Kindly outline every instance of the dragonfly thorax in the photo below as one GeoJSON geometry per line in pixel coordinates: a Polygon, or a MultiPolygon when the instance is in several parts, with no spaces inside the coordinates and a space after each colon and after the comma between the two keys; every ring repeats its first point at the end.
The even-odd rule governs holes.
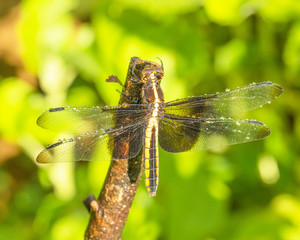
{"type": "Polygon", "coordinates": [[[154,83],[150,85],[152,86],[145,85],[142,89],[142,102],[145,104],[155,103],[159,103],[164,102],[164,98],[163,93],[161,88],[158,84],[154,83]]]}

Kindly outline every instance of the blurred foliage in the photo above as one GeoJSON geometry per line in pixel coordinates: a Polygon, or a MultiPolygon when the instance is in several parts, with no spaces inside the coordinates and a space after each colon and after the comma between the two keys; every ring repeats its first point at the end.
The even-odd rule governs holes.
{"type": "Polygon", "coordinates": [[[98,196],[110,162],[96,162],[72,164],[37,165],[34,159],[44,146],[57,140],[60,136],[36,126],[36,118],[47,109],[64,105],[80,106],[107,105],[117,105],[119,97],[117,84],[106,83],[105,79],[112,73],[124,81],[130,57],[137,56],[149,61],[159,57],[164,61],[165,75],[162,85],[166,100],[214,92],[262,81],[271,81],[281,84],[286,92],[272,104],[247,114],[267,124],[273,132],[266,140],[208,151],[174,154],[160,151],[160,182],[157,198],[149,198],[142,181],[125,227],[123,237],[129,239],[273,240],[289,240],[300,239],[300,154],[300,79],[300,2],[296,0],[225,0],[196,1],[192,0],[158,1],[115,0],[111,1],[40,0],[8,1],[0,0],[0,221],[0,238],[19,240],[33,239],[70,240],[82,239],[90,216],[81,202],[90,192],[98,196]]]}

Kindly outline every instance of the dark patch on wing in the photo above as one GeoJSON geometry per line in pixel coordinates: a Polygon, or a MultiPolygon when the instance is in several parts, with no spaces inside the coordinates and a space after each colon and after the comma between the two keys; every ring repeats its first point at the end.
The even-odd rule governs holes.
{"type": "Polygon", "coordinates": [[[46,149],[50,149],[60,145],[64,142],[60,141],[58,142],[48,146],[47,147],[46,149]]]}
{"type": "Polygon", "coordinates": [[[176,117],[169,116],[165,116],[163,120],[159,122],[159,145],[165,150],[171,152],[183,152],[188,151],[194,146],[198,139],[201,128],[200,127],[201,122],[193,121],[187,121],[189,126],[180,123],[182,122],[175,121],[176,117]]]}
{"type": "Polygon", "coordinates": [[[141,171],[143,161],[141,161],[142,153],[143,153],[142,148],[141,149],[137,156],[134,157],[129,159],[128,162],[128,176],[130,180],[131,185],[132,184],[136,182],[138,180],[139,174],[141,171]]]}
{"type": "Polygon", "coordinates": [[[50,107],[49,112],[54,112],[66,110],[65,109],[64,107],[59,107],[57,108],[51,108],[50,107]]]}

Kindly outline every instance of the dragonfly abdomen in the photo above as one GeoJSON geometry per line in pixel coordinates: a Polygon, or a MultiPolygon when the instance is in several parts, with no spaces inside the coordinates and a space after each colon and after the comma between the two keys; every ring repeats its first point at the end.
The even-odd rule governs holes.
{"type": "Polygon", "coordinates": [[[155,196],[158,184],[159,178],[159,165],[158,150],[158,146],[157,119],[155,118],[151,118],[146,129],[146,132],[144,140],[144,155],[143,155],[145,170],[145,184],[150,196],[155,196]]]}

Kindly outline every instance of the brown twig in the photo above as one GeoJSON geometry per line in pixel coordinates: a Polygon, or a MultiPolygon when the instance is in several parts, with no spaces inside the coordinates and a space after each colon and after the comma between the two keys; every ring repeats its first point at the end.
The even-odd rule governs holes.
{"type": "MultiPolygon", "coordinates": [[[[91,217],[85,235],[85,240],[93,240],[100,239],[104,240],[108,239],[113,240],[117,240],[121,239],[121,235],[137,189],[141,178],[143,168],[142,157],[142,150],[136,157],[129,159],[112,161],[102,190],[97,200],[90,198],[85,203],[86,207],[91,209],[91,217]]],[[[140,71],[147,65],[153,65],[153,62],[145,61],[135,57],[133,57],[130,62],[127,78],[120,99],[120,104],[127,103],[140,103],[141,93],[141,84],[138,84],[132,80],[139,76],[140,71]]],[[[114,146],[114,151],[124,151],[124,149],[130,152],[130,134],[127,139],[122,143],[114,146]]],[[[129,121],[128,116],[127,119],[122,119],[116,118],[116,121],[129,121]]],[[[116,79],[114,82],[118,82],[116,79]]]]}

